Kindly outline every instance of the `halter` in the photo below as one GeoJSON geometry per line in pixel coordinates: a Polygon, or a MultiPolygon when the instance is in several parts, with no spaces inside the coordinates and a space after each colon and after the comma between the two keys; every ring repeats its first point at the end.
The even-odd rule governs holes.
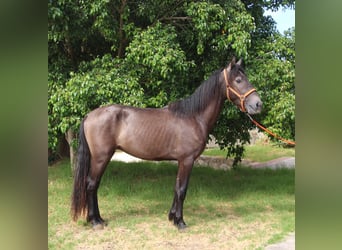
{"type": "Polygon", "coordinates": [[[256,92],[256,90],[257,89],[253,88],[244,94],[240,94],[230,86],[227,75],[226,70],[225,68],[224,71],[224,76],[226,84],[227,92],[227,97],[232,103],[231,97],[230,99],[229,91],[233,92],[235,95],[239,97],[240,101],[240,109],[242,112],[246,112],[245,106],[244,104],[245,100],[248,96],[254,92],[256,92]]]}

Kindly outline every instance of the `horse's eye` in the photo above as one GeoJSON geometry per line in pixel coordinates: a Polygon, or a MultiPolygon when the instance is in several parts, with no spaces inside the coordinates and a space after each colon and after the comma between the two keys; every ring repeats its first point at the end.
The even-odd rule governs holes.
{"type": "Polygon", "coordinates": [[[241,78],[237,78],[236,81],[237,83],[241,83],[241,78]]]}

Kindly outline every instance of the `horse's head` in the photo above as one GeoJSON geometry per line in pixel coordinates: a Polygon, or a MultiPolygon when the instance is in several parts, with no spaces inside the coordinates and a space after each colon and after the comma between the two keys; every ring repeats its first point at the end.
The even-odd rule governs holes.
{"type": "Polygon", "coordinates": [[[242,61],[241,59],[236,63],[234,57],[233,60],[229,63],[228,67],[223,70],[224,77],[227,91],[227,98],[232,102],[238,107],[239,107],[242,112],[246,112],[250,114],[256,114],[261,112],[262,108],[262,102],[256,90],[249,81],[241,65],[242,61]]]}

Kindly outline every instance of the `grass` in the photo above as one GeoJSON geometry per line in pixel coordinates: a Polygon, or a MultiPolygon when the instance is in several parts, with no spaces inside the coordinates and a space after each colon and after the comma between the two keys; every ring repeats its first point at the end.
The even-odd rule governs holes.
{"type": "MultiPolygon", "coordinates": [[[[246,159],[251,161],[260,162],[264,162],[278,158],[283,157],[294,157],[295,155],[295,149],[293,148],[283,148],[276,145],[269,144],[265,145],[261,145],[255,144],[257,145],[249,145],[245,147],[245,151],[243,159],[246,159]]],[[[226,157],[227,152],[218,148],[211,148],[213,149],[208,149],[204,151],[203,155],[226,157]]]]}
{"type": "Polygon", "coordinates": [[[72,179],[70,172],[70,166],[67,160],[49,168],[48,179],[48,233],[49,249],[212,249],[261,249],[268,244],[278,241],[290,232],[294,231],[295,222],[294,215],[295,202],[294,197],[294,170],[284,169],[274,170],[241,168],[234,171],[225,171],[202,167],[195,167],[192,172],[186,200],[184,206],[184,218],[189,227],[185,232],[179,232],[167,219],[173,196],[173,189],[177,169],[176,165],[164,162],[158,163],[147,162],[126,164],[119,162],[111,162],[105,171],[99,191],[99,205],[102,217],[108,221],[108,226],[99,231],[93,231],[83,218],[76,222],[72,222],[69,214],[72,179]]]}

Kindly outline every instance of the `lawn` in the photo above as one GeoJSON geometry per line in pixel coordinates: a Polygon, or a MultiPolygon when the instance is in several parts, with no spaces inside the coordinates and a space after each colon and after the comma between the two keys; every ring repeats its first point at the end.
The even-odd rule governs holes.
{"type": "MultiPolygon", "coordinates": [[[[245,146],[245,151],[243,159],[246,159],[251,161],[260,162],[264,162],[278,158],[283,157],[294,157],[295,155],[295,149],[293,148],[285,148],[270,144],[262,145],[257,144],[253,145],[249,145],[245,146]]],[[[227,152],[218,148],[212,148],[210,149],[206,149],[203,153],[204,155],[213,156],[217,156],[226,157],[227,152]]]]}
{"type": "Polygon", "coordinates": [[[69,163],[64,161],[48,168],[48,239],[49,249],[263,249],[266,245],[278,241],[290,232],[294,232],[295,226],[295,205],[294,182],[295,173],[293,169],[284,169],[274,170],[241,168],[229,171],[217,170],[205,167],[197,167],[193,169],[186,200],[184,206],[184,219],[189,227],[183,232],[179,232],[167,218],[173,196],[173,189],[177,168],[174,164],[165,162],[157,163],[148,162],[132,163],[111,162],[108,166],[99,189],[99,206],[102,217],[108,221],[108,226],[101,230],[95,231],[81,219],[77,222],[72,221],[69,213],[72,182],[69,163]]]}

